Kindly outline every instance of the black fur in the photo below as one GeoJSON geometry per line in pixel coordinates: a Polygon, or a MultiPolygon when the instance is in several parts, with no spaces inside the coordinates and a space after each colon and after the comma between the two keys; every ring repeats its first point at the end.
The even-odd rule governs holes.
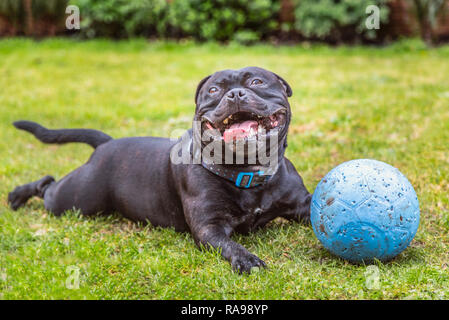
{"type": "Polygon", "coordinates": [[[98,146],[111,140],[113,138],[100,131],[92,129],[55,129],[51,130],[44,127],[35,122],[22,120],[14,122],[13,125],[17,128],[31,133],[39,140],[44,143],[51,144],[62,144],[74,142],[84,143],[88,144],[94,148],[97,148],[98,146]]]}

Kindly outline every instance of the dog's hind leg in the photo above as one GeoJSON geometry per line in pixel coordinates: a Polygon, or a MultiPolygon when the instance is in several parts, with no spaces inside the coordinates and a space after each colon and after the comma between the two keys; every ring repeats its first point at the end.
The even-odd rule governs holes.
{"type": "Polygon", "coordinates": [[[57,181],[52,176],[47,176],[37,181],[17,187],[8,196],[8,201],[12,209],[15,210],[26,204],[27,200],[34,196],[44,199],[44,205],[47,210],[58,216],[66,211],[74,209],[79,211],[84,215],[91,215],[102,212],[106,214],[109,210],[108,193],[104,177],[98,174],[93,166],[86,164],[68,174],[68,175],[57,181]]]}
{"type": "Polygon", "coordinates": [[[100,156],[98,159],[94,159],[71,172],[63,178],[52,184],[45,190],[44,197],[44,205],[47,210],[58,216],[69,210],[78,210],[83,215],[94,215],[100,213],[106,214],[110,212],[111,204],[109,200],[109,190],[108,185],[109,175],[104,173],[105,171],[103,166],[107,166],[107,162],[102,165],[96,161],[104,159],[100,156]]]}
{"type": "Polygon", "coordinates": [[[26,203],[31,197],[36,196],[43,198],[46,190],[49,186],[55,182],[55,179],[51,176],[48,175],[39,180],[23,185],[16,187],[13,191],[8,194],[8,202],[13,210],[16,210],[22,206],[26,204],[26,203]]]}

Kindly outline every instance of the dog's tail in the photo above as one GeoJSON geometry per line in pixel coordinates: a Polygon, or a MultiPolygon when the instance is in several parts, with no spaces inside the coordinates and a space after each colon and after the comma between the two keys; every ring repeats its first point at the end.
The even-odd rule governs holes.
{"type": "Polygon", "coordinates": [[[88,144],[94,148],[113,139],[112,137],[100,131],[91,129],[58,129],[54,130],[48,129],[34,122],[28,121],[17,121],[12,124],[17,128],[32,133],[37,139],[44,143],[53,144],[61,144],[73,142],[85,143],[88,144]]]}

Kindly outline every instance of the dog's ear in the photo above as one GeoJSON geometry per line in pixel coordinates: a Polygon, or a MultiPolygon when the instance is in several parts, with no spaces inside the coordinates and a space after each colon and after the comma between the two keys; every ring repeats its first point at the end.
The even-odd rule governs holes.
{"type": "Polygon", "coordinates": [[[205,83],[211,76],[212,75],[210,75],[206,77],[200,81],[197,87],[195,95],[195,104],[197,105],[199,93],[202,87],[205,83]]]}
{"type": "Polygon", "coordinates": [[[292,95],[292,90],[290,86],[283,78],[278,75],[274,73],[274,74],[278,79],[281,83],[284,88],[286,93],[288,97],[291,97],[292,95]]]}

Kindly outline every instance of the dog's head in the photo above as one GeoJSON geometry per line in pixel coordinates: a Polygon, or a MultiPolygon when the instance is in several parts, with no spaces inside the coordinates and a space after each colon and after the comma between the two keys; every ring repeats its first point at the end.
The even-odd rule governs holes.
{"type": "Polygon", "coordinates": [[[258,67],[248,67],[237,70],[225,70],[217,72],[203,79],[197,87],[195,99],[196,105],[195,119],[200,125],[202,133],[208,131],[214,140],[221,140],[227,145],[232,144],[237,141],[245,143],[253,139],[269,141],[270,136],[276,136],[279,144],[284,144],[287,133],[291,115],[288,99],[292,94],[291,88],[286,81],[274,73],[258,67]]]}

